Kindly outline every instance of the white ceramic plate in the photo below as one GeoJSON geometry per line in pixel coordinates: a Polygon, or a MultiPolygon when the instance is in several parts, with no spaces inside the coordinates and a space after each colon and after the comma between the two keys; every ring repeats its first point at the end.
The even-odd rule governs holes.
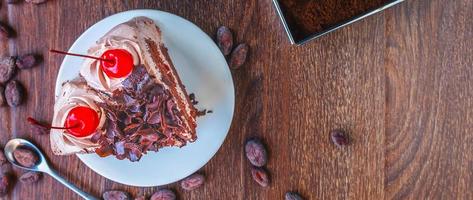
{"type": "MultiPolygon", "coordinates": [[[[193,173],[203,166],[212,158],[224,141],[232,121],[234,106],[234,87],[231,75],[224,57],[212,39],[194,24],[178,16],[169,13],[156,10],[133,10],[116,14],[105,18],[89,28],[77,39],[69,50],[71,52],[85,54],[88,48],[113,27],[134,17],[145,16],[154,20],[162,30],[164,41],[169,50],[170,56],[180,77],[189,93],[195,93],[199,103],[196,107],[200,109],[206,108],[214,112],[198,118],[197,141],[182,148],[171,147],[160,149],[159,153],[150,152],[142,157],[139,162],[131,162],[127,160],[118,160],[112,156],[101,158],[95,154],[89,154],[77,155],[82,162],[99,174],[111,180],[128,185],[139,186],[157,186],[175,182],[193,173]]],[[[58,74],[55,91],[57,97],[59,93],[61,84],[67,80],[71,80],[77,76],[83,59],[76,57],[66,56],[63,61],[58,74]]]]}

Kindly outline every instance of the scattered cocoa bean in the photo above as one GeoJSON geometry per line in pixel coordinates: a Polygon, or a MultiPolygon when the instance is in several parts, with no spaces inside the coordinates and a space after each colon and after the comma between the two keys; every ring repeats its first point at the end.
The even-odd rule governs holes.
{"type": "Polygon", "coordinates": [[[218,28],[216,36],[218,46],[224,55],[226,56],[230,54],[233,46],[233,35],[229,28],[225,27],[226,26],[222,26],[218,28]]]}
{"type": "Polygon", "coordinates": [[[287,192],[285,195],[285,200],[303,200],[303,199],[298,193],[294,192],[287,192]]]}
{"type": "Polygon", "coordinates": [[[4,94],[4,86],[2,85],[0,85],[0,107],[6,105],[6,102],[4,94]]]}
{"type": "Polygon", "coordinates": [[[4,84],[10,80],[12,78],[16,71],[15,58],[13,57],[5,57],[0,60],[0,84],[4,84]]]}
{"type": "Polygon", "coordinates": [[[6,158],[4,154],[3,150],[0,149],[0,174],[3,174],[11,172],[11,165],[6,158]]]}
{"type": "Polygon", "coordinates": [[[252,165],[259,167],[266,165],[267,161],[267,153],[266,149],[262,143],[259,139],[251,139],[246,142],[245,147],[245,155],[252,165]]]}
{"type": "Polygon", "coordinates": [[[102,196],[104,200],[128,200],[130,199],[130,195],[128,193],[121,191],[115,190],[111,190],[111,191],[104,192],[102,196]]]}
{"type": "Polygon", "coordinates": [[[13,155],[16,161],[21,165],[25,167],[31,167],[35,165],[38,161],[38,157],[33,151],[26,149],[16,149],[13,153],[13,155]]]}
{"type": "Polygon", "coordinates": [[[15,33],[12,28],[8,25],[2,22],[0,22],[0,38],[3,39],[11,38],[15,36],[15,33]]]}
{"type": "Polygon", "coordinates": [[[166,189],[160,189],[154,193],[151,197],[150,200],[174,200],[176,199],[176,195],[175,194],[172,190],[166,189]]]}
{"type": "Polygon", "coordinates": [[[15,80],[14,81],[10,81],[6,86],[5,93],[5,98],[7,102],[7,104],[11,107],[16,107],[20,105],[22,103],[24,95],[24,88],[21,84],[21,83],[15,80]]]}
{"type": "Polygon", "coordinates": [[[25,2],[30,3],[36,4],[40,4],[45,2],[48,0],[25,0],[25,2]]]}
{"type": "Polygon", "coordinates": [[[37,182],[42,176],[42,174],[38,172],[29,171],[21,175],[19,179],[21,183],[29,184],[37,182]]]}
{"type": "Polygon", "coordinates": [[[0,197],[2,197],[8,194],[8,193],[10,182],[11,181],[9,176],[6,174],[1,174],[0,181],[0,197]]]}
{"type": "Polygon", "coordinates": [[[38,64],[40,59],[38,55],[32,54],[28,54],[23,56],[22,56],[16,59],[16,66],[20,69],[28,69],[33,67],[38,64]]]}
{"type": "Polygon", "coordinates": [[[205,179],[206,178],[202,175],[197,173],[186,178],[181,181],[181,187],[185,190],[189,190],[187,191],[193,190],[199,187],[204,183],[205,179]]]}
{"type": "Polygon", "coordinates": [[[12,165],[8,162],[1,164],[0,167],[0,173],[5,174],[11,173],[12,171],[12,165]]]}
{"type": "Polygon", "coordinates": [[[346,133],[341,130],[337,130],[339,129],[331,131],[331,139],[332,141],[337,147],[342,148],[344,146],[349,144],[350,142],[349,137],[346,133]]]}
{"type": "Polygon", "coordinates": [[[252,167],[251,170],[251,174],[253,178],[260,186],[265,187],[269,186],[270,184],[270,179],[269,174],[264,168],[258,167],[252,167]]]}
{"type": "Polygon", "coordinates": [[[14,4],[19,3],[19,0],[7,0],[6,2],[9,4],[14,4]]]}
{"type": "Polygon", "coordinates": [[[0,164],[3,164],[8,162],[8,160],[6,158],[2,149],[0,149],[0,164]]]}
{"type": "Polygon", "coordinates": [[[146,200],[146,197],[143,195],[142,195],[135,197],[134,200],[146,200]]]}
{"type": "Polygon", "coordinates": [[[241,44],[239,44],[233,51],[231,55],[230,62],[230,67],[233,69],[237,69],[241,67],[246,61],[247,59],[247,55],[249,51],[249,47],[247,44],[243,43],[241,44]]]}

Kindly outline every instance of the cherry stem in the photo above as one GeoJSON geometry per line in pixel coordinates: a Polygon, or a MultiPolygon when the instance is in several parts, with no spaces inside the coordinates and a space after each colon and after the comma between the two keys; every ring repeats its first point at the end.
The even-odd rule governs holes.
{"type": "Polygon", "coordinates": [[[102,61],[111,62],[109,63],[114,63],[115,61],[110,59],[106,59],[92,56],[79,54],[74,53],[70,53],[62,51],[51,49],[50,48],[50,52],[53,53],[63,54],[68,55],[82,57],[94,59],[102,61]]]}
{"type": "Polygon", "coordinates": [[[80,124],[76,124],[72,126],[68,127],[56,127],[49,125],[41,123],[33,118],[32,117],[28,117],[27,120],[30,124],[35,125],[36,125],[49,129],[71,129],[76,128],[80,126],[80,124]]]}

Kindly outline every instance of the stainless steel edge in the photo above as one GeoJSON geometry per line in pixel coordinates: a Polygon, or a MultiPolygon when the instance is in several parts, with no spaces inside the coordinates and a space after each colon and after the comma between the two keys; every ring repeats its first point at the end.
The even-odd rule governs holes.
{"type": "Polygon", "coordinates": [[[296,43],[289,28],[284,16],[280,7],[279,4],[278,0],[273,0],[273,3],[275,7],[281,21],[283,25],[289,39],[291,44],[296,44],[296,43]]]}
{"type": "Polygon", "coordinates": [[[361,15],[355,17],[343,23],[335,25],[329,28],[324,31],[316,33],[307,37],[304,39],[299,41],[295,41],[289,28],[278,2],[278,0],[273,0],[273,2],[275,6],[279,16],[284,26],[286,32],[288,36],[291,43],[300,46],[314,39],[316,39],[329,33],[344,27],[361,20],[369,16],[373,15],[391,7],[404,1],[406,0],[396,0],[376,9],[370,11],[361,15]]]}

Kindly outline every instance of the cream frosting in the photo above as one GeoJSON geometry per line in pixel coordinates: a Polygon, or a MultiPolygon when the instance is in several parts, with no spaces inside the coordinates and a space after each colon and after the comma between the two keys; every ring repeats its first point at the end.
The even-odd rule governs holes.
{"type": "MultiPolygon", "coordinates": [[[[96,45],[91,47],[88,51],[88,55],[97,57],[101,57],[105,51],[113,49],[123,49],[127,51],[132,55],[135,66],[139,65],[142,58],[142,53],[138,42],[136,29],[130,27],[124,24],[120,24],[112,29],[107,34],[97,41],[96,45]]],[[[80,73],[86,80],[91,87],[95,89],[106,93],[110,93],[122,87],[122,81],[127,77],[121,78],[113,78],[109,77],[105,74],[100,66],[100,61],[92,59],[86,59],[81,68],[80,73]]]]}
{"type": "MultiPolygon", "coordinates": [[[[84,81],[73,81],[64,83],[59,97],[57,97],[54,107],[54,117],[52,122],[52,126],[63,127],[68,114],[71,109],[77,106],[86,106],[96,110],[99,114],[100,120],[97,131],[104,135],[104,131],[102,128],[105,122],[106,118],[104,110],[97,105],[97,102],[102,102],[96,92],[88,88],[84,81]]],[[[64,146],[58,148],[64,151],[79,152],[100,146],[90,140],[94,134],[84,137],[77,137],[70,134],[65,130],[53,129],[51,131],[51,137],[52,143],[58,144],[57,140],[61,140],[63,141],[58,143],[64,146]]]]}

